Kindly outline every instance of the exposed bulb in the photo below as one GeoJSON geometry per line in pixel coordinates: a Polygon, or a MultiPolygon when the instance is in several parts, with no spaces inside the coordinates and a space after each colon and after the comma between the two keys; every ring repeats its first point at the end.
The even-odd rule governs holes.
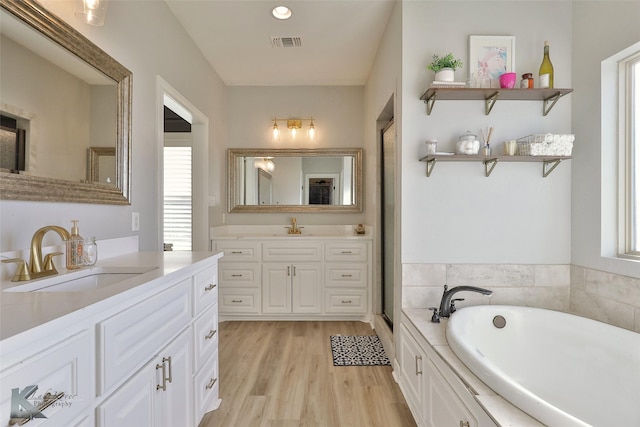
{"type": "Polygon", "coordinates": [[[311,120],[310,125],[308,131],[309,138],[312,140],[314,140],[315,136],[315,128],[313,122],[313,120],[311,120]]]}

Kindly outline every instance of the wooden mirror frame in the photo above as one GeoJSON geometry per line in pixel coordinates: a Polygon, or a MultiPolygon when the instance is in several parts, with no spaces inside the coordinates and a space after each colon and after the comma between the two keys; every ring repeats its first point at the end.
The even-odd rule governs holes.
{"type": "Polygon", "coordinates": [[[108,186],[97,184],[3,172],[0,172],[0,200],[22,200],[126,205],[130,204],[131,134],[132,73],[68,24],[47,10],[35,0],[0,0],[0,7],[83,61],[90,65],[117,83],[117,135],[115,148],[116,158],[116,179],[115,186],[108,186]]]}

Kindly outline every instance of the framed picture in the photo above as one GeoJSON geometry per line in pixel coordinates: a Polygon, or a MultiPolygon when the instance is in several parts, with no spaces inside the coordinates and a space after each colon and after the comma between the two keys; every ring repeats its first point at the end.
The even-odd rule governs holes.
{"type": "Polygon", "coordinates": [[[496,87],[497,82],[501,74],[515,71],[515,36],[487,36],[471,35],[469,38],[469,78],[475,78],[477,82],[483,82],[482,86],[487,86],[489,82],[492,87],[496,87]]]}

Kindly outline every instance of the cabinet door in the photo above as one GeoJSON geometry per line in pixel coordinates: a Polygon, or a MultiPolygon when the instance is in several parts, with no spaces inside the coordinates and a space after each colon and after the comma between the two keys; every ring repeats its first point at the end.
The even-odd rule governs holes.
{"type": "Polygon", "coordinates": [[[430,379],[429,385],[429,402],[427,402],[427,417],[429,426],[459,426],[478,427],[477,420],[473,417],[464,404],[452,389],[430,360],[426,364],[427,373],[430,379]]]}
{"type": "MultiPolygon", "coordinates": [[[[401,382],[402,389],[408,404],[415,418],[418,425],[424,425],[425,415],[425,385],[427,382],[425,368],[427,364],[427,357],[420,347],[417,342],[404,325],[401,325],[400,348],[401,382]]],[[[445,426],[448,424],[434,424],[433,427],[445,426]]]]}
{"type": "Polygon", "coordinates": [[[292,309],[291,288],[291,280],[292,268],[290,264],[286,263],[267,263],[263,265],[263,292],[262,299],[263,313],[291,313],[292,309]]]}
{"type": "Polygon", "coordinates": [[[293,313],[321,313],[322,309],[322,270],[320,264],[303,264],[297,263],[292,265],[291,270],[292,280],[293,313]]]}
{"type": "Polygon", "coordinates": [[[156,361],[156,366],[165,363],[164,373],[166,381],[162,381],[163,369],[156,369],[157,384],[165,384],[165,389],[156,390],[156,400],[160,402],[157,412],[159,416],[157,425],[165,427],[186,426],[194,426],[193,419],[192,377],[190,329],[186,329],[166,347],[161,351],[156,361]]]}

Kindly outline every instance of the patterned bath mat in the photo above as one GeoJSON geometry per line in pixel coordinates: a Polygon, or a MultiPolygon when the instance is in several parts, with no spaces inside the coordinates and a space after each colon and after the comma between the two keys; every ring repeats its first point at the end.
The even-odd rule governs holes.
{"type": "Polygon", "coordinates": [[[391,364],[386,354],[378,335],[366,336],[345,336],[338,335],[330,337],[334,366],[387,366],[391,364]]]}

